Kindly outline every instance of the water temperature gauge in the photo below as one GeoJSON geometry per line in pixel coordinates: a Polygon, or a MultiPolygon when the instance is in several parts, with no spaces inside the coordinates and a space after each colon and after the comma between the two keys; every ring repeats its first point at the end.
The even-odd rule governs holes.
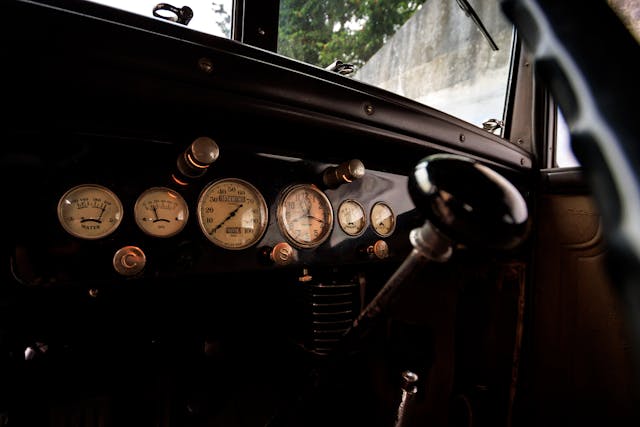
{"type": "Polygon", "coordinates": [[[134,212],[135,220],[140,229],[150,236],[159,237],[170,237],[179,233],[185,226],[187,222],[189,214],[187,204],[182,196],[174,190],[164,187],[153,187],[144,191],[138,198],[134,207],[134,212]]]}
{"type": "Polygon", "coordinates": [[[60,198],[57,209],[59,222],[67,232],[76,237],[86,239],[97,239],[107,236],[116,230],[121,222],[123,214],[123,207],[118,197],[108,188],[94,184],[83,184],[70,189],[60,198]]]}

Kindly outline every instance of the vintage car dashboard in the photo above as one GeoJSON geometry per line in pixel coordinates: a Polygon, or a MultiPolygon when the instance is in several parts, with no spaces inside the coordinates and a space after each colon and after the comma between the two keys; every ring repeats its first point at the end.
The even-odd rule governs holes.
{"type": "MultiPolygon", "coordinates": [[[[32,178],[39,177],[24,197],[19,222],[38,224],[34,233],[20,227],[12,268],[16,278],[27,286],[60,286],[76,283],[90,284],[96,278],[125,279],[149,278],[162,279],[220,273],[266,271],[281,268],[295,268],[301,272],[304,267],[355,265],[405,256],[409,248],[408,231],[419,224],[419,217],[407,192],[407,177],[396,173],[370,170],[358,159],[347,159],[342,168],[349,174],[349,165],[356,166],[355,175],[344,176],[340,165],[240,149],[235,141],[224,138],[197,137],[192,141],[170,141],[123,138],[101,135],[65,135],[64,141],[48,140],[57,147],[39,159],[33,154],[32,178]],[[192,163],[190,173],[183,159],[190,161],[198,145],[213,149],[211,164],[192,163]],[[342,175],[335,179],[336,170],[342,175]]],[[[37,141],[30,141],[27,146],[37,146],[37,141]]]]}

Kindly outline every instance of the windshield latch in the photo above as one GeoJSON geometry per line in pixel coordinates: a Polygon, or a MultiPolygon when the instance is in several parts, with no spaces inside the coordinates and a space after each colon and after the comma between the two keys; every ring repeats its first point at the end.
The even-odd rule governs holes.
{"type": "Polygon", "coordinates": [[[504,128],[504,121],[495,119],[488,119],[487,121],[483,122],[483,129],[493,133],[497,130],[504,128]]]}
{"type": "Polygon", "coordinates": [[[169,4],[165,3],[160,3],[153,7],[153,16],[164,19],[184,25],[188,25],[193,17],[193,11],[190,7],[186,6],[179,8],[169,4]]]}
{"type": "Polygon", "coordinates": [[[337,60],[325,68],[327,70],[336,72],[342,75],[347,75],[352,73],[355,69],[354,65],[342,62],[343,61],[337,60]]]}

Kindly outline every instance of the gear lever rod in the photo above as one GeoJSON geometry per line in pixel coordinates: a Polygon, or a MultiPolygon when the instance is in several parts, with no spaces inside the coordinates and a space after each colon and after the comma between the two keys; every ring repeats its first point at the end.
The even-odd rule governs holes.
{"type": "MultiPolygon", "coordinates": [[[[411,231],[409,238],[414,248],[396,271],[362,311],[351,327],[343,336],[339,344],[329,356],[328,369],[335,367],[356,348],[385,317],[387,310],[399,296],[402,288],[411,282],[408,278],[419,268],[429,262],[446,262],[452,254],[454,242],[473,247],[500,249],[513,249],[525,239],[529,228],[528,208],[525,201],[517,189],[506,178],[487,167],[462,155],[436,154],[420,160],[409,179],[409,193],[416,207],[426,218],[424,225],[411,231]]],[[[312,394],[327,383],[330,374],[313,373],[309,390],[303,390],[296,404],[310,403],[307,394],[312,394]]],[[[276,416],[268,425],[273,426],[278,425],[276,416]]]]}

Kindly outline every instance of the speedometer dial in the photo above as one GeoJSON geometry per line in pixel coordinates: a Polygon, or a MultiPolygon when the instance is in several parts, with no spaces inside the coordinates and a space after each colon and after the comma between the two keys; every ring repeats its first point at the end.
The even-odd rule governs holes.
{"type": "Polygon", "coordinates": [[[227,178],[212,183],[203,189],[198,199],[197,213],[199,224],[205,236],[213,243],[223,248],[237,250],[249,247],[259,241],[267,229],[268,212],[266,203],[260,192],[251,183],[235,178],[227,178]]]}
{"type": "Polygon", "coordinates": [[[333,213],[331,203],[325,194],[318,187],[308,184],[299,184],[290,187],[284,191],[278,206],[278,222],[282,232],[295,245],[302,248],[309,248],[317,246],[324,242],[330,235],[333,225],[333,213]]]}

